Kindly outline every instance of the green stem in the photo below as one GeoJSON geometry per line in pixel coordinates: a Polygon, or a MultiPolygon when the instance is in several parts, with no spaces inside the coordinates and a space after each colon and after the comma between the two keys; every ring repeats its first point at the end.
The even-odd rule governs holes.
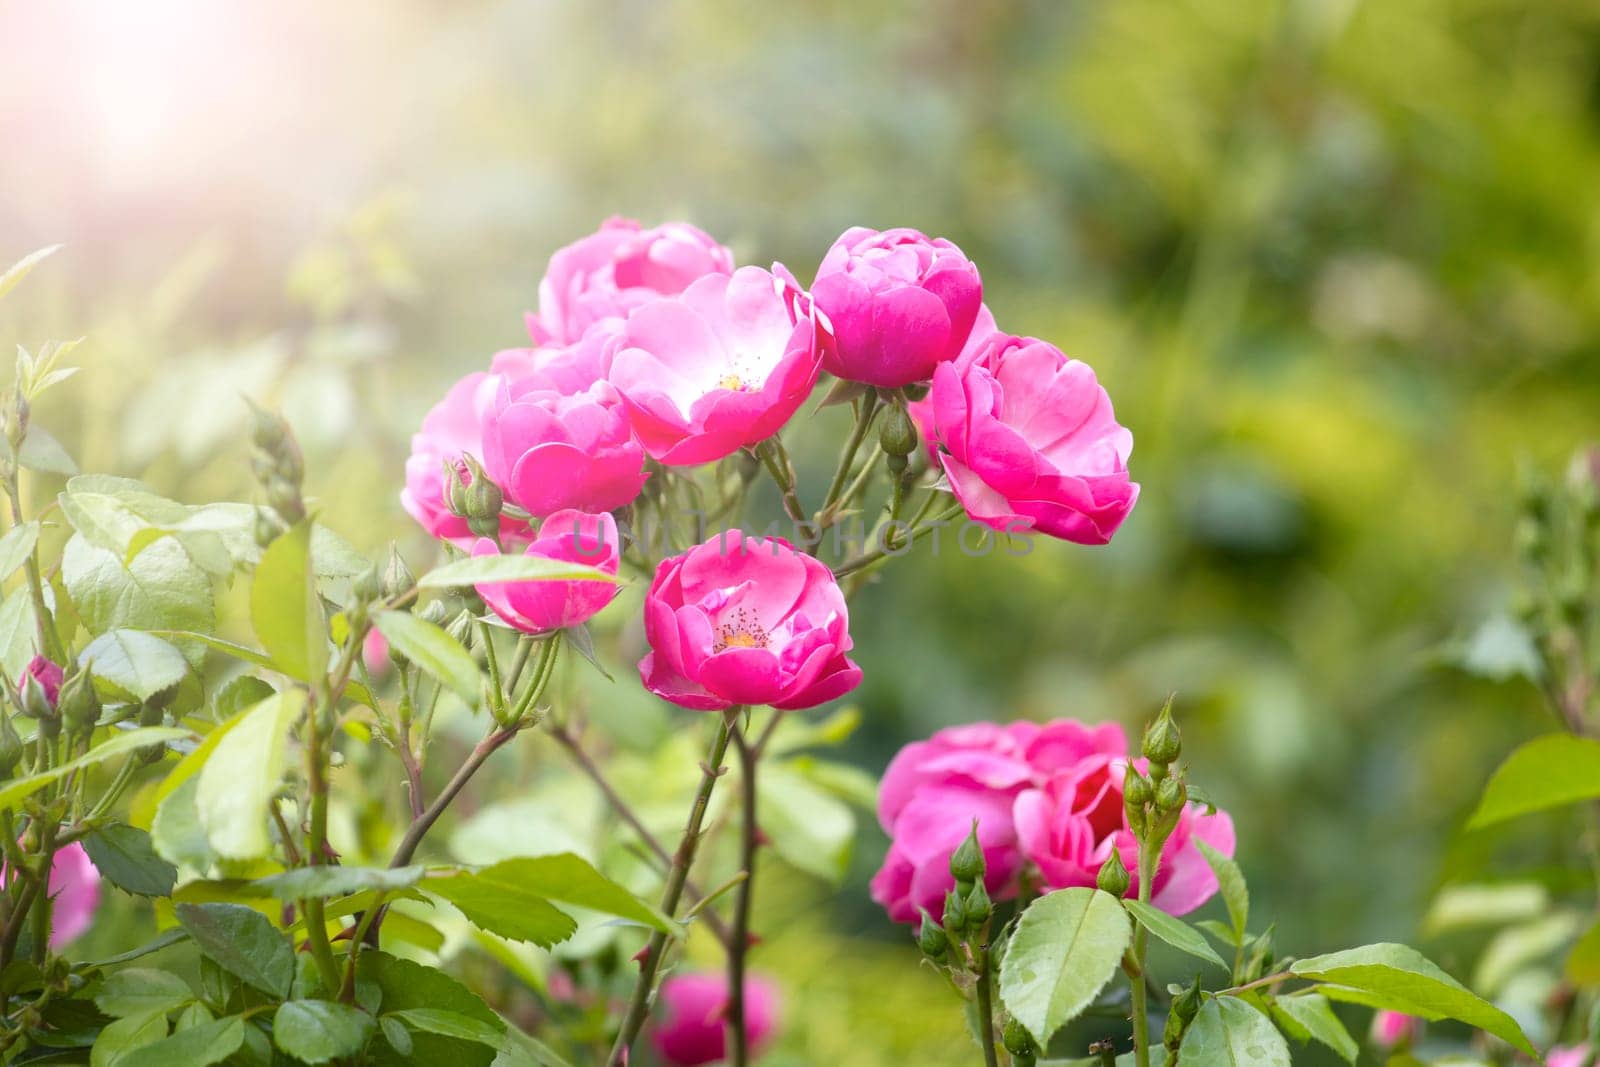
{"type": "Polygon", "coordinates": [[[836,578],[842,578],[867,569],[905,548],[908,548],[947,521],[961,514],[964,509],[958,504],[944,512],[927,524],[913,529],[903,545],[896,541],[883,547],[869,551],[843,563],[834,570],[836,578]]]}
{"type": "MultiPolygon", "coordinates": [[[[743,709],[737,706],[727,710],[720,719],[707,761],[702,766],[702,778],[661,897],[661,910],[668,915],[676,914],[697,849],[706,812],[717,780],[724,772],[723,764],[733,727],[743,709]]],[[[625,1067],[633,1044],[648,1014],[656,978],[669,935],[658,931],[652,934],[640,963],[640,972],[616,1040],[606,1061],[609,1067],[625,1067]]]]}
{"type": "Polygon", "coordinates": [[[855,457],[873,422],[878,410],[878,398],[875,390],[869,389],[862,397],[855,424],[844,445],[821,510],[821,523],[825,529],[832,524],[831,511],[838,502],[853,466],[855,457]]]}
{"type": "Polygon", "coordinates": [[[773,436],[756,447],[757,455],[780,490],[786,514],[795,525],[796,539],[808,546],[807,551],[814,547],[812,523],[799,498],[794,468],[779,437],[773,436]]]}
{"type": "Polygon", "coordinates": [[[741,867],[745,877],[737,888],[731,936],[727,949],[729,1000],[727,1014],[728,1026],[732,1036],[732,1067],[746,1067],[749,1055],[745,994],[746,959],[749,946],[749,931],[758,846],[756,770],[760,753],[745,737],[741,728],[735,726],[733,736],[740,763],[742,809],[741,867]]]}
{"type": "Polygon", "coordinates": [[[998,1067],[998,1056],[995,1040],[991,980],[991,959],[986,934],[979,950],[979,968],[975,990],[980,1043],[983,1050],[986,1067],[998,1067]]]}
{"type": "Polygon", "coordinates": [[[490,681],[490,694],[491,710],[497,721],[503,719],[505,697],[498,660],[489,625],[481,620],[476,624],[484,647],[486,663],[490,681]]]}
{"type": "MultiPolygon", "coordinates": [[[[1135,922],[1132,951],[1139,974],[1130,977],[1132,1022],[1135,1051],[1135,1067],[1150,1067],[1147,991],[1145,972],[1148,934],[1142,923],[1135,922]]],[[[1138,900],[1146,905],[1150,902],[1153,883],[1159,861],[1159,848],[1153,850],[1142,836],[1139,842],[1138,874],[1139,878],[1138,900]]]]}

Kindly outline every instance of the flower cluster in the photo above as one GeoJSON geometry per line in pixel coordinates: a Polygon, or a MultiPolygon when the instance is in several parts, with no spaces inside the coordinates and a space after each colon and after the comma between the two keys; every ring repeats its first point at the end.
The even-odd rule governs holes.
{"type": "MultiPolygon", "coordinates": [[[[1016,896],[1025,876],[1050,889],[1095,885],[1100,869],[1115,851],[1126,868],[1137,870],[1138,843],[1127,819],[1123,788],[1130,766],[1143,773],[1148,761],[1131,758],[1125,733],[1115,723],[1092,727],[1068,719],[1048,723],[974,724],[947,729],[905,747],[888,766],[880,790],[879,817],[892,842],[884,864],[872,881],[872,894],[896,922],[914,923],[922,909],[936,915],[954,882],[949,859],[975,824],[985,863],[985,889],[995,900],[1016,896]]],[[[1216,877],[1195,843],[1200,840],[1231,857],[1235,841],[1230,816],[1188,804],[1166,842],[1152,885],[1151,902],[1171,914],[1182,915],[1200,906],[1218,890],[1216,877]]],[[[1138,892],[1136,875],[1129,892],[1138,892]]]]}

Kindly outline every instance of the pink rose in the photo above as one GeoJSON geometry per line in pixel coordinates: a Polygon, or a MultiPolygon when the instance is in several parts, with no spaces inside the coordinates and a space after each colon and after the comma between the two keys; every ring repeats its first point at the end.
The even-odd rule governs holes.
{"type": "Polygon", "coordinates": [[[35,655],[26,666],[16,682],[20,691],[26,688],[31,681],[41,688],[48,704],[52,709],[56,707],[61,686],[64,680],[63,668],[46,657],[35,655]]]}
{"type": "Polygon", "coordinates": [[[639,664],[644,686],[664,699],[695,710],[720,710],[735,705],[769,705],[782,710],[808,708],[840,696],[858,686],[862,672],[845,654],[851,649],[846,602],[827,566],[780,539],[748,537],[732,529],[660,565],[645,600],[646,635],[652,650],[639,664]]]}
{"type": "Polygon", "coordinates": [[[1116,723],[1090,727],[1067,719],[1043,725],[1024,721],[1007,724],[977,723],[940,730],[927,740],[908,744],[890,763],[880,786],[878,819],[891,838],[891,847],[871,886],[873,899],[885,907],[894,922],[916,922],[920,908],[939,916],[945,894],[955,885],[948,866],[952,852],[968,837],[974,818],[978,820],[978,836],[985,855],[985,885],[991,896],[1001,900],[1014,895],[1024,858],[1019,848],[1012,813],[1015,799],[1028,789],[1043,783],[1052,772],[1097,756],[1125,754],[1127,745],[1123,730],[1116,723]]]}
{"type": "Polygon", "coordinates": [[[1386,1050],[1399,1046],[1409,1046],[1419,1039],[1424,1027],[1424,1022],[1421,1018],[1390,1010],[1379,1010],[1374,1015],[1371,1032],[1373,1043],[1386,1050]]]}
{"type": "Polygon", "coordinates": [[[492,403],[486,409],[483,427],[483,462],[486,472],[511,501],[538,518],[566,509],[602,512],[625,506],[636,497],[646,481],[643,450],[632,434],[615,390],[603,379],[620,338],[615,329],[602,326],[569,348],[535,350],[531,353],[500,353],[494,366],[510,372],[498,378],[492,403]]]}
{"type": "MultiPolygon", "coordinates": [[[[453,464],[463,485],[470,481],[460,457],[465,454],[481,457],[483,449],[483,427],[485,414],[494,401],[499,383],[498,378],[479,372],[460,379],[425,417],[420,431],[412,437],[412,453],[406,464],[406,486],[401,495],[401,504],[432,536],[454,542],[465,549],[475,540],[465,518],[452,514],[448,505],[444,463],[453,464]]],[[[503,517],[501,526],[503,535],[513,537],[527,535],[525,525],[503,517]]]]}
{"type": "Polygon", "coordinates": [[[811,291],[818,309],[829,318],[838,343],[825,355],[824,368],[839,378],[892,388],[928,379],[938,363],[954,359],[968,340],[981,305],[982,285],[977,269],[951,241],[929,238],[914,229],[898,228],[881,232],[853,226],[834,243],[820,265],[811,291]]]}
{"type": "MultiPolygon", "coordinates": [[[[652,1044],[661,1060],[672,1067],[694,1067],[723,1061],[727,1054],[726,1018],[729,986],[725,975],[710,973],[678,973],[662,982],[659,995],[661,1017],[652,1030],[652,1044]]],[[[745,1028],[752,1056],[758,1056],[774,1034],[777,1020],[779,997],[776,987],[762,978],[751,976],[744,981],[745,1028]]]]}
{"type": "Polygon", "coordinates": [[[57,950],[87,931],[100,902],[100,874],[81,844],[74,843],[56,851],[47,887],[54,901],[52,914],[51,949],[57,950]]]}
{"type": "MultiPolygon", "coordinates": [[[[1051,777],[1043,786],[1021,793],[1012,809],[1019,845],[1024,856],[1035,865],[1050,888],[1094,887],[1100,869],[1115,848],[1132,876],[1130,895],[1138,890],[1138,845],[1128,825],[1123,805],[1123,785],[1128,764],[1127,756],[1105,754],[1088,757],[1051,777]]],[[[1152,887],[1151,903],[1172,915],[1184,915],[1207,901],[1218,889],[1216,876],[1194,842],[1202,841],[1229,857],[1235,848],[1234,824],[1224,811],[1207,816],[1199,805],[1188,805],[1164,846],[1152,887]]],[[[1147,762],[1141,759],[1134,763],[1142,772],[1147,762]]]]}
{"type": "Polygon", "coordinates": [[[363,663],[369,673],[375,678],[384,677],[393,665],[389,653],[389,643],[380,631],[375,628],[369,631],[363,640],[362,653],[363,663]]]}
{"type": "Polygon", "coordinates": [[[1591,1061],[1591,1048],[1587,1044],[1574,1046],[1552,1048],[1547,1054],[1545,1060],[1547,1067],[1586,1067],[1591,1061]]]}
{"type": "Polygon", "coordinates": [[[610,380],[623,397],[633,429],[650,456],[668,465],[694,465],[715,461],[776,434],[809,395],[819,374],[823,349],[832,341],[824,325],[813,319],[808,299],[782,267],[775,265],[776,274],[748,266],[732,274],[703,276],[679,296],[658,300],[636,310],[625,323],[623,347],[614,357],[610,380]]]}
{"type": "MultiPolygon", "coordinates": [[[[596,579],[540,580],[478,584],[475,589],[500,619],[524,633],[537,634],[581,624],[607,606],[621,590],[617,584],[596,579]]],[[[620,541],[615,521],[609,513],[592,514],[566,509],[549,516],[541,524],[534,540],[525,548],[524,555],[587,565],[615,576],[620,560],[620,541]]],[[[486,538],[478,540],[472,552],[474,557],[500,554],[493,541],[486,538]]]]}
{"type": "MultiPolygon", "coordinates": [[[[965,346],[952,363],[958,370],[962,370],[979,355],[998,332],[992,312],[986,304],[980,306],[977,318],[965,346]]],[[[906,407],[917,429],[920,441],[926,449],[931,463],[936,469],[939,464],[939,451],[932,398],[930,394],[920,400],[910,402],[906,407]]]]}
{"type": "Polygon", "coordinates": [[[972,519],[998,530],[1016,533],[1035,531],[1083,544],[1107,543],[1135,504],[1139,487],[1128,479],[1127,459],[1132,447],[1132,435],[1115,421],[1111,402],[1089,367],[1041,341],[996,334],[965,368],[943,363],[935,371],[931,396],[937,436],[942,446],[941,461],[954,492],[972,519]]]}
{"type": "Polygon", "coordinates": [[[536,344],[566,344],[579,340],[591,326],[606,319],[625,317],[631,310],[658,297],[679,294],[695,280],[709,274],[730,274],[733,270],[733,254],[702,231],[687,223],[671,222],[645,231],[634,219],[611,218],[597,232],[555,252],[539,287],[539,313],[526,319],[530,335],[536,344]]]}

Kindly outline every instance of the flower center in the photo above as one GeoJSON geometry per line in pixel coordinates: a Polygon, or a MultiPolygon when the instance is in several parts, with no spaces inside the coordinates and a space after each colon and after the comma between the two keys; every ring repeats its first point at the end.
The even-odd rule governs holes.
{"type": "Polygon", "coordinates": [[[718,381],[718,388],[733,391],[743,391],[746,387],[741,377],[736,373],[730,372],[722,376],[718,381]]]}
{"type": "Polygon", "coordinates": [[[713,644],[713,652],[720,652],[730,648],[767,648],[769,639],[769,633],[747,608],[740,608],[735,611],[732,620],[719,624],[716,638],[713,644]]]}

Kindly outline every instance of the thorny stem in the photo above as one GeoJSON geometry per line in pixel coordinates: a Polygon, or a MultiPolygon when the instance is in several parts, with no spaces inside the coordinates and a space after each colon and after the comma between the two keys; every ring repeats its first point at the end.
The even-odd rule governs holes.
{"type": "MultiPolygon", "coordinates": [[[[1143,924],[1136,922],[1133,937],[1132,953],[1139,974],[1130,978],[1131,1006],[1135,1059],[1135,1067],[1150,1067],[1146,970],[1147,932],[1143,924]]],[[[1139,839],[1138,879],[1138,901],[1149,904],[1160,854],[1159,846],[1153,849],[1142,834],[1139,839]]]]}
{"type": "MultiPolygon", "coordinates": [[[[723,764],[732,730],[743,708],[736,706],[727,710],[720,719],[707,761],[702,766],[702,777],[661,898],[661,911],[669,915],[675,915],[682,898],[689,871],[698,847],[703,821],[717,780],[725,771],[723,764]]],[[[655,978],[665,951],[668,935],[658,931],[653,933],[640,960],[640,972],[618,1035],[606,1062],[609,1067],[625,1067],[632,1046],[647,1016],[654,991],[655,978]]]]}
{"type": "Polygon", "coordinates": [[[992,1001],[991,956],[985,933],[984,942],[979,948],[978,955],[979,967],[975,990],[980,1042],[984,1055],[986,1067],[998,1067],[998,1055],[994,1037],[994,1022],[992,1001]]]}
{"type": "Polygon", "coordinates": [[[729,1002],[727,1012],[728,1027],[731,1032],[732,1067],[745,1067],[749,1056],[745,995],[746,959],[750,942],[749,928],[759,840],[757,813],[756,771],[760,753],[746,738],[742,729],[736,726],[733,733],[733,741],[739,757],[742,807],[741,868],[746,877],[737,887],[731,940],[727,947],[729,1002]]]}

